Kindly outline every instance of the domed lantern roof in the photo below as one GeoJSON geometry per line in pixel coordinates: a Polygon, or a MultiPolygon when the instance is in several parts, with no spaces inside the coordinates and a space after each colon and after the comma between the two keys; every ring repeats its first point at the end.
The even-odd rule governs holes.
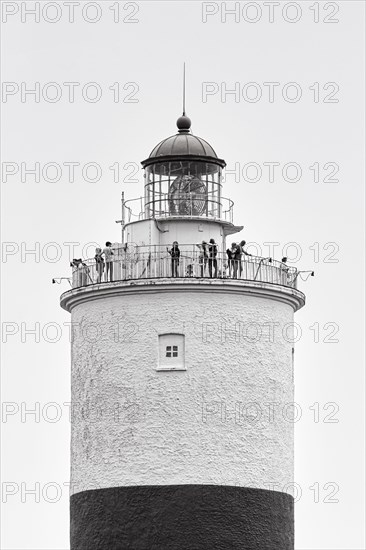
{"type": "Polygon", "coordinates": [[[213,163],[222,167],[226,166],[225,161],[219,158],[211,145],[205,140],[191,133],[191,122],[190,118],[184,114],[177,120],[178,133],[168,137],[163,140],[156,145],[146,160],[142,161],[143,167],[160,162],[176,159],[178,157],[182,160],[193,160],[213,163]]]}

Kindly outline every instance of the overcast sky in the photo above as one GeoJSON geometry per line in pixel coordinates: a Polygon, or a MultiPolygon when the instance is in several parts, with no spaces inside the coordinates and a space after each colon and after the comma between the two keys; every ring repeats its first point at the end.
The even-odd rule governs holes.
{"type": "Polygon", "coordinates": [[[315,277],[298,285],[306,294],[307,304],[294,318],[302,330],[295,352],[296,400],[303,414],[296,424],[296,482],[302,493],[296,507],[296,550],[362,550],[365,546],[362,524],[364,509],[363,319],[364,125],[364,2],[347,2],[249,3],[237,3],[241,12],[225,16],[221,3],[181,2],[104,2],[74,5],[74,23],[70,22],[72,9],[63,2],[40,5],[39,22],[24,10],[34,8],[35,2],[2,2],[3,126],[2,160],[3,320],[3,400],[10,415],[3,417],[3,482],[7,482],[3,515],[3,549],[68,549],[69,422],[70,370],[69,315],[59,307],[59,296],[68,284],[51,285],[52,277],[69,276],[69,257],[92,256],[95,243],[120,240],[120,191],[130,199],[143,194],[141,163],[160,140],[174,133],[181,108],[182,63],[187,62],[187,110],[195,134],[207,140],[231,170],[240,170],[240,175],[228,174],[223,193],[235,201],[235,222],[245,226],[238,238],[245,238],[255,251],[269,256],[268,242],[277,243],[273,255],[278,260],[285,254],[299,269],[314,269],[315,277]],[[29,414],[22,423],[21,410],[38,402],[44,411],[38,422],[29,414]],[[40,483],[40,503],[24,491],[40,483]],[[38,323],[40,332],[39,342],[25,331],[38,323]],[[40,180],[25,170],[33,168],[39,162],[40,180]],[[74,163],[74,182],[70,176],[70,163],[74,163]],[[59,422],[50,422],[53,414],[60,414],[59,422]],[[272,165],[275,177],[268,177],[272,165]],[[46,404],[57,403],[53,410],[46,404]]]}

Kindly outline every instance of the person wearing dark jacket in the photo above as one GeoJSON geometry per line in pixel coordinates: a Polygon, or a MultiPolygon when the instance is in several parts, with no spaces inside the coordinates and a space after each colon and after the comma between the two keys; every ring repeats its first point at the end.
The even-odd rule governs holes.
{"type": "Polygon", "coordinates": [[[235,277],[236,280],[238,271],[241,261],[241,247],[234,242],[232,245],[230,250],[231,254],[232,273],[233,277],[234,279],[235,277]]]}
{"type": "Polygon", "coordinates": [[[178,270],[180,254],[179,246],[177,241],[174,241],[171,249],[169,251],[168,247],[167,250],[171,257],[171,267],[172,277],[178,277],[178,270]]]}
{"type": "Polygon", "coordinates": [[[208,256],[209,274],[212,279],[213,273],[213,267],[214,269],[214,277],[217,278],[217,262],[218,246],[214,239],[212,238],[211,238],[208,245],[208,256]]]}

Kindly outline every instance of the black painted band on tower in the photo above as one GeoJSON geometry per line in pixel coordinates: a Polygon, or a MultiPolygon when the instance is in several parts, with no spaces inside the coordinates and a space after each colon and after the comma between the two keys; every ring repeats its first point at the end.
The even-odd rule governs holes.
{"type": "Polygon", "coordinates": [[[294,510],[293,497],[286,493],[268,490],[241,487],[209,485],[174,485],[160,486],[118,487],[84,491],[71,496],[71,550],[260,550],[294,550],[294,510]]]}

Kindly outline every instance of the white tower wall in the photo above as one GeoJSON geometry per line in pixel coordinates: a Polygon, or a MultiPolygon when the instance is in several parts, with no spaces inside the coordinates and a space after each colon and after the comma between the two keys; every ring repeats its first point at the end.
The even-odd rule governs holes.
{"type": "Polygon", "coordinates": [[[72,398],[76,406],[72,431],[72,492],[97,488],[136,485],[208,484],[249,486],[266,489],[273,482],[284,488],[293,478],[293,426],[288,405],[293,402],[293,387],[291,327],[293,320],[293,305],[269,296],[251,295],[238,291],[234,284],[225,290],[218,285],[184,285],[178,287],[170,283],[170,287],[134,291],[129,287],[116,291],[114,296],[84,301],[71,309],[74,334],[72,345],[72,398]],[[159,335],[169,333],[185,335],[185,370],[174,372],[157,370],[159,359],[159,335]]]}

